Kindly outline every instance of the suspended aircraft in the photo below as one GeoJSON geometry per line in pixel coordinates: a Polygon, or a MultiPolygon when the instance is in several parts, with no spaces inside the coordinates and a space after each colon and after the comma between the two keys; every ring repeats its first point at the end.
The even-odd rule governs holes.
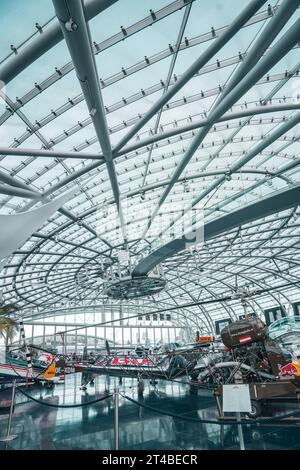
{"type": "Polygon", "coordinates": [[[270,399],[287,395],[297,399],[300,393],[300,362],[292,357],[291,353],[283,349],[280,344],[269,336],[266,325],[257,317],[246,317],[245,319],[239,320],[228,325],[221,331],[221,338],[226,348],[218,359],[212,356],[208,360],[207,366],[198,374],[198,383],[212,385],[216,388],[215,396],[222,396],[223,390],[223,385],[233,383],[238,379],[238,383],[248,383],[252,406],[252,410],[249,416],[256,417],[261,414],[263,403],[270,399]]]}

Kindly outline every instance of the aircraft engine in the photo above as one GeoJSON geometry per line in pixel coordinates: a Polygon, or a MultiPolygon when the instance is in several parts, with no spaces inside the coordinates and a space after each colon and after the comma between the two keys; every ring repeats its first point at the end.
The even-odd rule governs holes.
{"type": "Polygon", "coordinates": [[[221,332],[221,337],[223,342],[226,347],[230,349],[243,346],[245,344],[264,340],[266,336],[267,327],[260,319],[256,318],[246,319],[240,320],[226,326],[221,332]]]}

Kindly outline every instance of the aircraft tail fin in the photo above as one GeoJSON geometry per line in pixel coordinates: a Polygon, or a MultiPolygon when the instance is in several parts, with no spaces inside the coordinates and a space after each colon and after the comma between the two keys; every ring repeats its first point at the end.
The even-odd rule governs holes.
{"type": "Polygon", "coordinates": [[[50,380],[55,378],[54,377],[56,376],[56,365],[55,363],[51,363],[47,369],[43,372],[43,376],[46,380],[50,380]]]}

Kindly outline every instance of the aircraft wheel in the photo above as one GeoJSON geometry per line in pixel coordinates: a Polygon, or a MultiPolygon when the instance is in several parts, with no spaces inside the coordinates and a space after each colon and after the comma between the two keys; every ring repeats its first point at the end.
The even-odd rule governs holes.
{"type": "Polygon", "coordinates": [[[261,435],[260,432],[256,431],[253,431],[251,437],[252,435],[252,439],[256,441],[260,440],[261,439],[261,435]]]}
{"type": "Polygon", "coordinates": [[[261,416],[262,412],[262,406],[260,402],[255,400],[251,400],[251,412],[248,412],[247,415],[248,416],[251,418],[257,418],[261,416]]]}

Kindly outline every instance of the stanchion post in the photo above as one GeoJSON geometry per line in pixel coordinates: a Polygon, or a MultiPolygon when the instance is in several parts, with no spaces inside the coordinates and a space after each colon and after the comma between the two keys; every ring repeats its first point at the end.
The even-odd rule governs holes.
{"type": "MultiPolygon", "coordinates": [[[[239,440],[240,446],[240,450],[245,450],[245,447],[244,438],[242,424],[239,424],[237,425],[238,429],[239,440]]],[[[241,421],[241,416],[240,412],[237,412],[236,415],[238,421],[241,421]]]]}
{"type": "MultiPolygon", "coordinates": [[[[238,430],[239,442],[240,446],[240,450],[245,450],[245,446],[244,439],[242,423],[237,425],[238,430]]],[[[235,384],[243,384],[243,378],[242,373],[240,369],[238,369],[237,371],[236,369],[234,376],[234,380],[235,384]]],[[[237,421],[241,421],[241,416],[240,411],[236,413],[237,421]]]]}
{"type": "Polygon", "coordinates": [[[115,446],[115,450],[119,450],[119,389],[117,386],[114,390],[114,404],[115,410],[114,417],[115,415],[114,430],[114,436],[115,446]]]}
{"type": "Polygon", "coordinates": [[[214,395],[216,402],[217,409],[219,414],[219,418],[225,417],[224,416],[221,406],[220,399],[220,391],[218,390],[217,389],[214,393],[214,395]]]}
{"type": "Polygon", "coordinates": [[[7,443],[17,438],[19,436],[15,435],[11,435],[10,433],[11,433],[12,422],[14,409],[15,400],[16,384],[16,379],[13,380],[11,399],[11,403],[10,408],[8,421],[7,432],[5,437],[0,439],[1,442],[5,442],[7,443]]]}

